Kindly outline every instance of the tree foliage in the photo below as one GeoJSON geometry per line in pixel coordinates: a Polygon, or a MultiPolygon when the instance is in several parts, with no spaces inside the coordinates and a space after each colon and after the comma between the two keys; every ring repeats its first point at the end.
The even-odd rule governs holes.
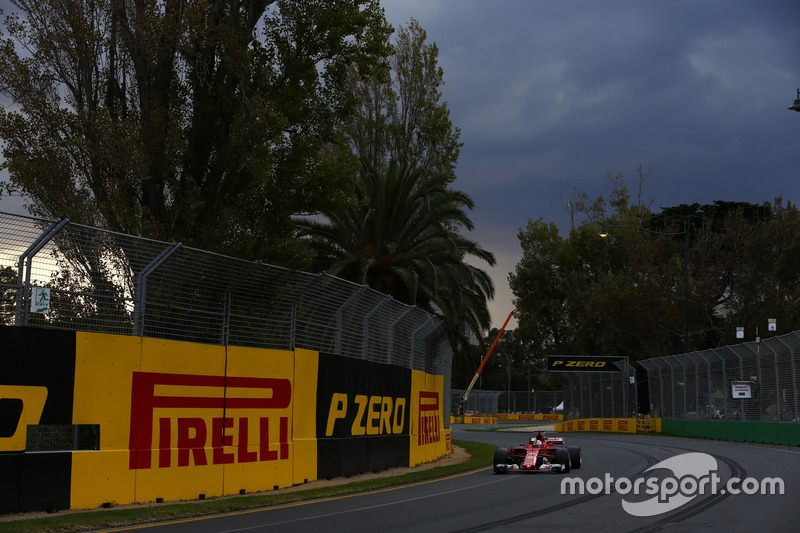
{"type": "Polygon", "coordinates": [[[0,270],[0,324],[12,325],[14,323],[15,309],[15,300],[17,292],[17,275],[16,270],[10,267],[2,267],[0,270]]]}
{"type": "Polygon", "coordinates": [[[14,104],[0,112],[0,133],[11,181],[31,199],[31,212],[48,217],[61,217],[121,232],[171,241],[244,258],[291,264],[300,260],[292,234],[291,214],[339,205],[359,164],[339,132],[355,111],[356,98],[347,84],[347,72],[354,67],[366,73],[387,55],[390,29],[376,0],[260,0],[245,2],[214,0],[131,2],[121,0],[12,0],[20,14],[7,16],[0,55],[0,89],[14,104]]]}
{"type": "Polygon", "coordinates": [[[336,276],[369,286],[401,302],[418,307],[441,317],[450,328],[453,342],[465,342],[460,326],[464,322],[479,339],[489,326],[490,318],[487,302],[494,294],[493,282],[486,272],[466,262],[469,256],[494,266],[494,255],[450,228],[456,226],[471,230],[473,226],[465,210],[473,207],[473,200],[465,194],[447,187],[448,176],[436,175],[423,180],[422,169],[405,169],[393,161],[386,172],[380,172],[365,165],[359,175],[359,183],[356,190],[357,203],[349,208],[323,212],[327,220],[306,219],[297,221],[300,236],[308,239],[317,254],[315,267],[336,276]]]}
{"type": "Polygon", "coordinates": [[[349,81],[351,90],[361,98],[357,118],[345,127],[344,131],[355,153],[373,167],[382,172],[387,169],[390,161],[396,161],[403,167],[420,169],[424,176],[445,175],[451,183],[455,178],[455,169],[461,146],[459,129],[452,124],[446,102],[442,102],[443,70],[438,65],[438,48],[435,43],[427,43],[427,34],[416,20],[411,19],[407,26],[399,28],[390,57],[382,63],[382,68],[363,71],[354,68],[350,70],[349,81]]]}
{"type": "Polygon", "coordinates": [[[668,207],[654,214],[639,201],[633,204],[620,174],[611,176],[612,189],[608,200],[577,196],[576,209],[587,217],[564,238],[555,226],[538,219],[518,233],[524,255],[509,278],[520,311],[519,334],[544,354],[581,354],[630,356],[633,360],[684,352],[684,329],[687,324],[689,351],[736,343],[736,327],[744,327],[748,338],[766,334],[768,318],[776,318],[781,332],[800,328],[800,300],[795,289],[800,270],[792,260],[796,255],[795,237],[800,231],[800,214],[795,206],[779,198],[772,203],[719,202],[668,207]],[[605,240],[598,236],[603,228],[608,235],[605,240]]]}

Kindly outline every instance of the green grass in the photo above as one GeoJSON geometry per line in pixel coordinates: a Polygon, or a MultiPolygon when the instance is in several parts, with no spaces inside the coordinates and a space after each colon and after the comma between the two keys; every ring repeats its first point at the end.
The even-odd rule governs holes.
{"type": "Polygon", "coordinates": [[[496,447],[485,444],[455,440],[455,444],[465,449],[471,456],[469,460],[459,464],[433,468],[396,476],[355,482],[331,487],[312,489],[281,494],[280,491],[186,503],[162,504],[155,506],[120,509],[107,509],[59,514],[41,518],[14,520],[0,523],[0,533],[73,532],[121,527],[152,522],[174,520],[285,504],[313,499],[333,497],[429,480],[487,467],[491,464],[496,447]]]}
{"type": "Polygon", "coordinates": [[[528,427],[550,426],[555,422],[549,421],[516,421],[500,420],[496,425],[492,425],[475,427],[468,425],[463,425],[459,426],[459,429],[470,432],[500,432],[507,431],[511,426],[528,427]]]}

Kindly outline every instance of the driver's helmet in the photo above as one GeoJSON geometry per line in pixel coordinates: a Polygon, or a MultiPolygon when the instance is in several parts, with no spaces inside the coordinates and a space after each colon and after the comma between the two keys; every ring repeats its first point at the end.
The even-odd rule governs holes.
{"type": "Polygon", "coordinates": [[[534,447],[537,448],[541,448],[542,446],[542,441],[537,439],[534,443],[534,447]]]}

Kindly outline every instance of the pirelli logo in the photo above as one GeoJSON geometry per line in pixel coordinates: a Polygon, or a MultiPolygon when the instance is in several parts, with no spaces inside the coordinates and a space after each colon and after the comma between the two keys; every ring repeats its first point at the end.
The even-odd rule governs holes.
{"type": "Polygon", "coordinates": [[[424,445],[441,441],[441,436],[440,429],[441,425],[440,410],[440,397],[438,392],[433,392],[421,391],[419,398],[418,445],[424,445]]]}
{"type": "Polygon", "coordinates": [[[133,372],[132,384],[129,457],[129,469],[148,469],[153,467],[154,453],[157,457],[156,467],[161,468],[282,460],[289,458],[289,418],[279,413],[291,405],[292,385],[289,379],[213,376],[163,373],[133,372]],[[208,416],[210,411],[223,416],[208,416]]]}
{"type": "Polygon", "coordinates": [[[553,356],[548,356],[548,371],[585,372],[622,372],[625,359],[624,357],[610,356],[570,356],[557,355],[553,356]]]}

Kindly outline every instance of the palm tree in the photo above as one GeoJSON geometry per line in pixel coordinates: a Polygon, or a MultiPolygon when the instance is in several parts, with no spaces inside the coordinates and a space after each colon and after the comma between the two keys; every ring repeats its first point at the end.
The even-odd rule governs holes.
{"type": "Polygon", "coordinates": [[[297,221],[299,235],[310,239],[311,246],[317,253],[315,267],[338,277],[368,286],[401,302],[418,307],[440,317],[448,326],[454,350],[467,340],[459,325],[465,324],[473,331],[475,339],[481,339],[490,322],[487,300],[494,297],[494,284],[486,272],[465,262],[469,255],[485,261],[492,267],[495,263],[494,255],[460,234],[459,229],[473,230],[473,225],[463,208],[473,209],[474,203],[465,193],[447,188],[448,177],[440,175],[425,178],[420,169],[405,169],[392,161],[385,173],[379,173],[365,164],[360,173],[355,206],[324,213],[327,222],[307,219],[297,221]]]}

